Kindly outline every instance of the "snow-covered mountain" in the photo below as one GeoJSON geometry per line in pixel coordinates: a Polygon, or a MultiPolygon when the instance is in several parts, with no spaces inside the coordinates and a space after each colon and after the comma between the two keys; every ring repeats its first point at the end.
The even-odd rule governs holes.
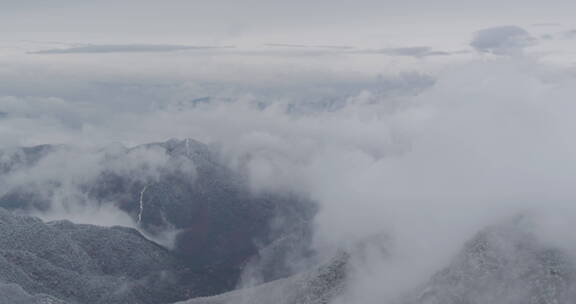
{"type": "Polygon", "coordinates": [[[402,303],[417,304],[454,304],[463,303],[486,304],[490,303],[519,304],[573,303],[576,298],[576,265],[573,257],[564,250],[553,246],[533,233],[527,220],[520,217],[513,221],[486,228],[466,243],[461,251],[448,266],[434,275],[426,285],[412,295],[410,300],[402,303]]]}
{"type": "Polygon", "coordinates": [[[45,223],[34,217],[16,215],[0,207],[0,263],[1,303],[59,303],[56,299],[68,303],[166,303],[193,296],[196,288],[194,282],[200,276],[181,266],[184,262],[172,252],[148,240],[135,230],[130,228],[116,227],[108,228],[89,225],[74,224],[68,221],[61,221],[45,223]],[[194,276],[195,280],[187,277],[194,276]]]}
{"type": "MultiPolygon", "coordinates": [[[[292,193],[252,192],[243,173],[228,166],[215,148],[190,139],[148,144],[130,148],[116,146],[87,151],[69,146],[42,146],[5,150],[0,153],[1,187],[0,210],[0,303],[164,303],[211,304],[244,303],[325,304],[340,300],[349,286],[351,263],[357,252],[348,249],[327,260],[315,255],[312,244],[315,204],[292,193]],[[58,211],[61,217],[73,219],[77,209],[97,210],[107,206],[129,218],[134,228],[101,226],[48,219],[58,211]],[[149,239],[158,240],[169,232],[175,235],[173,246],[159,245],[149,239]],[[82,170],[75,172],[74,167],[80,163],[82,170]]],[[[570,303],[576,296],[576,266],[572,255],[536,234],[525,216],[485,228],[467,242],[451,263],[432,276],[427,283],[401,296],[397,302],[403,304],[551,304],[570,303]]]]}
{"type": "Polygon", "coordinates": [[[243,289],[212,297],[193,299],[178,304],[225,304],[229,303],[244,304],[265,304],[269,303],[286,304],[325,304],[329,303],[343,292],[346,282],[349,254],[341,252],[328,261],[308,271],[286,278],[267,283],[251,288],[243,289]]]}
{"type": "Polygon", "coordinates": [[[310,234],[310,222],[316,207],[309,201],[291,194],[273,193],[253,194],[241,173],[225,167],[214,149],[194,140],[186,139],[144,145],[129,149],[121,146],[108,147],[88,152],[67,146],[41,146],[3,151],[1,157],[2,179],[4,183],[0,206],[8,209],[40,215],[57,214],[61,217],[75,219],[74,210],[90,210],[112,206],[116,212],[126,214],[135,226],[153,239],[161,239],[169,234],[174,235],[172,252],[179,259],[180,267],[188,269],[191,274],[187,281],[194,281],[198,277],[204,277],[194,288],[194,295],[209,295],[231,290],[236,286],[245,264],[268,263],[259,276],[264,282],[291,274],[288,266],[284,264],[285,255],[308,254],[306,249],[310,234]],[[258,258],[258,253],[272,244],[281,250],[264,250],[266,258],[258,258]],[[83,168],[93,168],[91,172],[73,170],[76,163],[83,168]],[[55,170],[40,176],[48,166],[55,170]],[[290,246],[283,240],[292,239],[290,246]],[[64,173],[57,170],[72,170],[64,173]]]}

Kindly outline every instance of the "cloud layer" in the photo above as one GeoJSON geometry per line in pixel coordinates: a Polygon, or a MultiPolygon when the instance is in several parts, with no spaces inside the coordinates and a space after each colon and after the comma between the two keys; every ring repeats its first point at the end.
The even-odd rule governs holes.
{"type": "MultiPolygon", "coordinates": [[[[47,178],[70,184],[72,196],[61,201],[80,201],[82,194],[72,191],[75,182],[89,179],[102,169],[95,150],[119,141],[129,146],[172,138],[194,138],[218,147],[229,168],[246,171],[253,192],[290,191],[306,194],[322,206],[316,222],[315,248],[322,253],[367,240],[365,255],[353,260],[356,276],[346,297],[361,304],[391,299],[417,284],[450,259],[464,241],[485,225],[518,213],[531,212],[540,215],[541,232],[558,244],[571,243],[576,209],[572,206],[576,148],[573,138],[575,81],[574,72],[566,65],[551,65],[526,49],[535,39],[521,27],[507,26],[478,31],[471,44],[479,52],[508,56],[479,56],[474,54],[440,65],[425,65],[423,57],[445,54],[429,47],[374,48],[372,52],[386,54],[394,60],[383,62],[357,50],[338,50],[313,58],[262,55],[255,59],[231,54],[225,58],[187,56],[175,51],[171,56],[149,57],[150,46],[93,46],[60,51],[64,53],[92,53],[96,56],[37,56],[4,60],[0,72],[0,143],[4,148],[45,143],[63,143],[79,146],[80,153],[69,154],[64,151],[29,173],[25,171],[3,186],[47,178]],[[102,52],[114,52],[104,60],[96,55],[102,52]],[[390,252],[385,258],[380,252],[383,246],[390,252]]],[[[138,170],[142,163],[163,164],[163,154],[150,152],[135,155],[134,162],[114,164],[113,170],[138,170]]],[[[157,46],[156,51],[173,51],[175,46],[157,46]]],[[[280,46],[306,49],[310,44],[280,46]]],[[[118,224],[125,219],[106,219],[118,224]]],[[[79,221],[98,219],[77,217],[79,221]]]]}
{"type": "Polygon", "coordinates": [[[535,38],[531,37],[527,31],[517,26],[502,26],[498,27],[494,27],[481,30],[477,32],[475,37],[471,43],[471,46],[480,52],[486,52],[501,55],[520,52],[524,48],[534,44],[535,42],[535,38]]]}

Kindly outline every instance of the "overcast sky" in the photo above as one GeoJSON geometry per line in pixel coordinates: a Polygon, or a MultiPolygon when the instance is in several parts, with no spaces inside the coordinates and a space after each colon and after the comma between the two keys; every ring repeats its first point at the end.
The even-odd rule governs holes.
{"type": "Polygon", "coordinates": [[[305,43],[309,42],[382,44],[431,39],[449,41],[454,37],[464,39],[469,31],[490,26],[512,24],[525,26],[541,23],[558,23],[569,27],[572,20],[572,12],[576,10],[576,2],[568,0],[541,1],[533,0],[484,1],[450,0],[431,1],[413,0],[396,1],[388,0],[363,0],[273,1],[251,0],[244,1],[226,0],[200,1],[192,0],[152,1],[148,0],[100,1],[55,0],[51,1],[11,1],[1,0],[0,5],[0,24],[3,39],[34,39],[88,43],[179,43],[196,44],[236,42],[282,42],[305,43]]]}

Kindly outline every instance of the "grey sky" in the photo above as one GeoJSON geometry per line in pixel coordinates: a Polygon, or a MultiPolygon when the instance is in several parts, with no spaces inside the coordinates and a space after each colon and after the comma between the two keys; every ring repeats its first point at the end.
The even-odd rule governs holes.
{"type": "Polygon", "coordinates": [[[424,1],[361,0],[277,1],[250,0],[244,1],[220,0],[208,1],[184,0],[162,1],[139,0],[111,1],[75,1],[71,0],[37,1],[2,1],[0,3],[0,26],[3,30],[4,39],[50,39],[91,43],[129,43],[212,44],[216,42],[241,38],[252,41],[262,38],[279,38],[287,43],[332,42],[378,39],[378,35],[393,37],[408,35],[434,35],[438,37],[485,27],[510,24],[561,23],[571,22],[571,11],[576,10],[575,1],[561,0],[543,2],[534,0],[484,1],[458,1],[454,0],[424,1]]]}

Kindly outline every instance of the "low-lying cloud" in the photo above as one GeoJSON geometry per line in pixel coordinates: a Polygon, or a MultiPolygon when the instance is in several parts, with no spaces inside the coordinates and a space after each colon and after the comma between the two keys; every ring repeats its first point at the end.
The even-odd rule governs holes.
{"type": "Polygon", "coordinates": [[[266,43],[268,44],[264,44],[264,46],[272,47],[291,48],[314,48],[342,50],[347,50],[354,49],[354,47],[352,46],[340,45],[314,45],[300,44],[278,43],[266,43]]]}
{"type": "Polygon", "coordinates": [[[417,57],[417,58],[421,57],[436,56],[447,56],[452,54],[455,52],[450,52],[433,50],[431,47],[423,46],[415,46],[413,47],[386,48],[382,49],[370,50],[361,51],[359,52],[378,54],[382,54],[392,56],[402,56],[417,57]]]}
{"type": "Polygon", "coordinates": [[[166,52],[170,52],[188,50],[209,50],[233,48],[233,46],[201,46],[179,45],[144,44],[127,44],[123,45],[91,45],[57,49],[51,49],[32,52],[32,54],[79,54],[102,53],[145,53],[166,52]]]}

